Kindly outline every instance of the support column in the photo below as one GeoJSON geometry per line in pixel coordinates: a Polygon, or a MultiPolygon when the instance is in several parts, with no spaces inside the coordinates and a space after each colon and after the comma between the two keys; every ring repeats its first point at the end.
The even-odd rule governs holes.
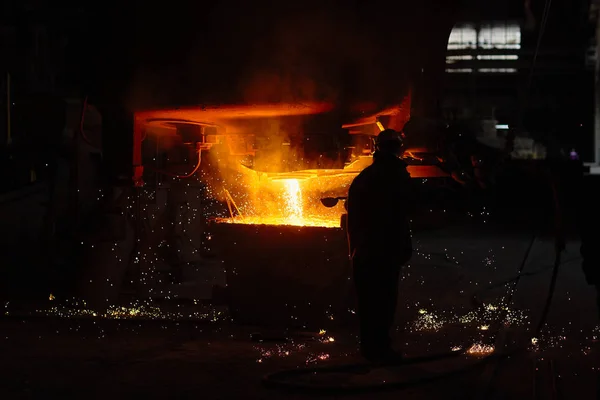
{"type": "Polygon", "coordinates": [[[594,108],[595,112],[594,125],[594,129],[593,152],[594,150],[593,163],[594,166],[600,168],[600,14],[600,9],[596,11],[596,44],[595,42],[596,49],[595,72],[594,76],[595,80],[595,104],[594,108]]]}
{"type": "Polygon", "coordinates": [[[143,131],[143,127],[140,121],[136,119],[134,121],[133,144],[132,164],[133,166],[133,182],[135,187],[140,187],[144,185],[143,178],[142,148],[143,131]]]}

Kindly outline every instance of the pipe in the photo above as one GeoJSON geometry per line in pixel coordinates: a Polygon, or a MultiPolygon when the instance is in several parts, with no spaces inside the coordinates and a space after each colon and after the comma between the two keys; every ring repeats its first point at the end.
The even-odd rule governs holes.
{"type": "Polygon", "coordinates": [[[231,206],[232,204],[238,214],[238,216],[243,218],[243,216],[236,204],[232,196],[228,190],[224,188],[224,192],[227,198],[227,203],[230,213],[231,218],[235,218],[232,211],[231,206]]]}
{"type": "Polygon", "coordinates": [[[10,85],[11,81],[10,73],[8,71],[7,73],[7,88],[6,92],[7,108],[7,140],[6,144],[9,145],[12,143],[11,130],[11,89],[10,85]]]}
{"type": "Polygon", "coordinates": [[[154,168],[148,166],[148,168],[158,173],[177,178],[182,179],[190,178],[190,177],[194,176],[199,169],[201,164],[202,159],[201,154],[201,143],[197,141],[196,145],[196,149],[198,156],[198,160],[196,165],[194,169],[189,173],[184,175],[173,173],[167,171],[154,168]]]}
{"type": "Polygon", "coordinates": [[[600,8],[597,12],[596,21],[596,53],[595,74],[594,78],[595,90],[594,89],[595,94],[594,98],[595,102],[594,109],[595,113],[594,118],[594,136],[593,145],[594,153],[592,158],[593,164],[597,166],[600,165],[600,8]]]}

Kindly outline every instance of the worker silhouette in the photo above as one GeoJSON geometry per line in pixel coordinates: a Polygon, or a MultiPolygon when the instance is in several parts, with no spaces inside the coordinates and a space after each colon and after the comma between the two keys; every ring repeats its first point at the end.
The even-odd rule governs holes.
{"type": "Polygon", "coordinates": [[[396,311],[400,268],[412,257],[412,243],[408,213],[412,206],[413,197],[410,176],[406,165],[400,158],[403,151],[401,135],[394,130],[384,130],[377,137],[373,163],[362,171],[354,180],[350,186],[347,203],[348,216],[347,223],[350,254],[353,266],[353,273],[357,297],[360,328],[360,345],[361,353],[367,360],[375,362],[392,362],[399,361],[401,356],[392,349],[390,335],[396,311]]]}

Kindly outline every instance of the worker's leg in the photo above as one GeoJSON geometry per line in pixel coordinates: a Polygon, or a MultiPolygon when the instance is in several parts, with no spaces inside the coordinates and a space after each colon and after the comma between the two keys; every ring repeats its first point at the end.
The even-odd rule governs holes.
{"type": "Polygon", "coordinates": [[[353,260],[353,277],[356,290],[357,310],[359,321],[360,349],[362,354],[366,356],[374,352],[377,342],[375,335],[373,335],[373,328],[376,323],[376,316],[373,312],[374,306],[373,291],[374,281],[373,277],[369,272],[371,265],[366,258],[355,256],[353,260]]]}
{"type": "Polygon", "coordinates": [[[391,350],[391,338],[390,333],[394,325],[398,301],[398,295],[399,275],[400,267],[389,262],[384,265],[381,290],[382,300],[382,325],[381,329],[382,333],[382,340],[387,344],[384,346],[391,350]]]}
{"type": "Polygon", "coordinates": [[[360,326],[361,353],[367,357],[379,357],[392,351],[390,336],[390,330],[394,321],[397,301],[398,279],[399,273],[397,268],[392,268],[380,259],[369,257],[356,257],[353,261],[354,269],[354,279],[356,288],[360,326]]]}

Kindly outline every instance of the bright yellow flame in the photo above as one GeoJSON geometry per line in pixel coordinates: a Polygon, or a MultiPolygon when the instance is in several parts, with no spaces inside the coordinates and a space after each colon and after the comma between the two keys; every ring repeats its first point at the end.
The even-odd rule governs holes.
{"type": "Polygon", "coordinates": [[[298,179],[286,179],[281,181],[284,186],[285,212],[290,225],[295,225],[299,224],[303,217],[302,196],[301,188],[298,179]]]}
{"type": "Polygon", "coordinates": [[[344,212],[344,203],[340,202],[334,207],[328,208],[321,204],[321,197],[342,196],[353,179],[354,174],[320,175],[318,171],[299,171],[291,173],[286,173],[285,177],[274,173],[270,176],[253,171],[241,169],[244,179],[237,182],[244,182],[241,190],[231,190],[231,196],[235,199],[236,205],[231,204],[230,210],[235,210],[239,208],[241,212],[231,218],[223,219],[219,222],[242,224],[255,224],[322,227],[339,228],[341,216],[344,212]]]}

